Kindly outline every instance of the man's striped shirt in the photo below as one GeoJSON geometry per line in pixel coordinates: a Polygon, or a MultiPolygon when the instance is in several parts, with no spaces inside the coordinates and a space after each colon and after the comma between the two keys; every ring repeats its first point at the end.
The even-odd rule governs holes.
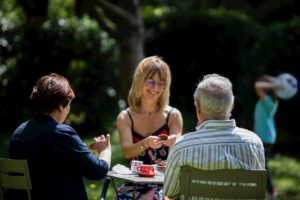
{"type": "Polygon", "coordinates": [[[254,133],[248,130],[236,127],[235,120],[231,120],[209,120],[197,127],[197,131],[188,133],[182,136],[175,144],[168,157],[163,189],[164,195],[171,197],[178,196],[180,193],[179,189],[180,171],[180,166],[187,165],[197,168],[206,170],[225,169],[265,169],[265,161],[263,145],[260,138],[254,133]]]}

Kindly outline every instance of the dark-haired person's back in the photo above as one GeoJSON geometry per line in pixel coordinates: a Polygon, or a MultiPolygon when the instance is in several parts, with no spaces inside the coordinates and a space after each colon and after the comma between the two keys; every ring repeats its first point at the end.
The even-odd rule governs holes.
{"type": "MultiPolygon", "coordinates": [[[[9,155],[11,158],[22,159],[27,159],[32,183],[32,200],[38,200],[42,199],[47,200],[87,200],[87,194],[85,189],[84,178],[99,180],[105,176],[109,169],[111,154],[109,136],[94,139],[95,144],[93,148],[101,155],[97,158],[85,145],[76,132],[72,127],[63,123],[70,109],[70,102],[74,96],[71,91],[66,93],[66,97],[69,101],[64,108],[63,99],[59,101],[55,109],[49,113],[45,112],[36,112],[31,119],[21,124],[14,132],[10,140],[9,155]]],[[[68,84],[61,84],[61,82],[66,80],[57,75],[50,75],[43,79],[41,77],[42,83],[38,81],[32,92],[31,98],[36,98],[42,102],[41,95],[45,95],[51,98],[55,98],[58,92],[56,91],[65,91],[69,88],[68,84]],[[65,88],[51,90],[51,87],[45,87],[50,84],[54,88],[57,86],[68,86],[65,88]],[[40,92],[38,97],[34,97],[34,91],[40,92]],[[46,93],[41,92],[41,88],[46,89],[46,93]],[[49,78],[53,82],[46,82],[49,78]],[[40,86],[44,84],[44,88],[40,86]]]]}

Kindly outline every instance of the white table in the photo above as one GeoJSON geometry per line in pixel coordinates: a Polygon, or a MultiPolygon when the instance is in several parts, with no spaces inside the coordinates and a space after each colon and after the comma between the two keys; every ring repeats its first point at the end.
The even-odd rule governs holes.
{"type": "Polygon", "coordinates": [[[113,186],[117,194],[117,192],[118,192],[114,182],[114,178],[115,179],[121,180],[126,182],[130,182],[134,184],[134,188],[133,197],[135,200],[135,194],[136,184],[144,184],[148,183],[159,184],[163,184],[164,180],[164,174],[162,173],[158,173],[160,174],[153,176],[155,177],[140,177],[139,175],[135,174],[120,174],[109,171],[106,176],[106,179],[104,183],[102,191],[100,200],[104,200],[105,198],[107,189],[110,183],[110,180],[112,180],[113,186]]]}

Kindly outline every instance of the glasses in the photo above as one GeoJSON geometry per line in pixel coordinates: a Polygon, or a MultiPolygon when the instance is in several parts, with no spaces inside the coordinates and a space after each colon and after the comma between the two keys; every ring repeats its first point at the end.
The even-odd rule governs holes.
{"type": "Polygon", "coordinates": [[[165,83],[160,81],[160,82],[155,81],[151,79],[147,79],[146,81],[145,79],[145,84],[149,87],[155,87],[155,86],[160,89],[164,88],[165,84],[165,83]]]}

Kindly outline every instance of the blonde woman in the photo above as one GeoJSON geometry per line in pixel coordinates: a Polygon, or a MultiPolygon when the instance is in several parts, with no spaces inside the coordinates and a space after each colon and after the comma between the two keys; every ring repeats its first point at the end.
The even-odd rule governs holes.
{"type": "MultiPolygon", "coordinates": [[[[122,110],[117,117],[117,127],[120,138],[121,147],[125,157],[129,160],[141,160],[145,164],[155,164],[166,161],[170,149],[182,132],[183,122],[181,112],[177,109],[169,105],[171,78],[171,73],[168,64],[161,58],[157,56],[151,56],[143,59],[138,65],[134,74],[132,85],[128,97],[128,102],[129,106],[126,110],[122,110]],[[161,134],[165,136],[165,141],[160,138],[161,134]]],[[[138,195],[138,199],[163,199],[162,190],[162,185],[156,185],[145,184],[137,186],[136,190],[138,195]]],[[[130,183],[125,183],[119,190],[119,194],[114,199],[128,199],[132,198],[132,188],[130,183]]]]}

